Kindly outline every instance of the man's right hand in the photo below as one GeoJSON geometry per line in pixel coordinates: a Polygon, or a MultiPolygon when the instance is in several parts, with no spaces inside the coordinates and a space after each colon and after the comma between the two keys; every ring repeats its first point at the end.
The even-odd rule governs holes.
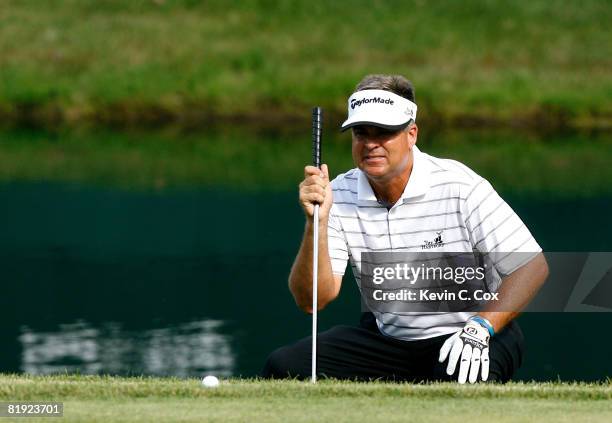
{"type": "Polygon", "coordinates": [[[304,170],[304,179],[299,186],[299,201],[308,219],[312,220],[314,213],[314,205],[319,203],[319,221],[323,221],[327,220],[332,203],[332,192],[327,165],[323,164],[320,169],[314,166],[306,166],[304,170]]]}

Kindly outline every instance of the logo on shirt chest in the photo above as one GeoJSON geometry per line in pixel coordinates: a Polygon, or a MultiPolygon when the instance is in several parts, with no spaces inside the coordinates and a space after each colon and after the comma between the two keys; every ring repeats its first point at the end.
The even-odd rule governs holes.
{"type": "Polygon", "coordinates": [[[445,244],[442,238],[442,232],[444,231],[436,231],[436,235],[433,240],[433,241],[428,240],[424,240],[424,242],[422,246],[422,249],[431,249],[441,247],[445,244]]]}

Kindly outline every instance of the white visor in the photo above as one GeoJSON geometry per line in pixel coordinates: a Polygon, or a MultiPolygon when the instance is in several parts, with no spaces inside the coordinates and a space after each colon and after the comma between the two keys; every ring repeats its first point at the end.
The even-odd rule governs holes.
{"type": "Polygon", "coordinates": [[[391,130],[397,130],[405,128],[411,121],[416,120],[417,105],[411,101],[394,93],[384,90],[363,90],[355,92],[351,95],[348,101],[348,119],[341,125],[341,131],[359,125],[372,125],[391,130]]]}

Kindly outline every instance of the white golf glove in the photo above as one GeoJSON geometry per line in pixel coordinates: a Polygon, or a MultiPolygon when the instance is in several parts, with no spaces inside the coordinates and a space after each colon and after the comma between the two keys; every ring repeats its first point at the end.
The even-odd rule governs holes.
{"type": "Polygon", "coordinates": [[[480,369],[482,381],[486,381],[489,373],[489,343],[490,335],[489,331],[486,327],[474,320],[469,319],[463,329],[453,335],[445,341],[440,350],[439,358],[439,362],[444,362],[448,355],[447,375],[454,375],[458,359],[461,359],[458,378],[458,382],[463,384],[467,381],[469,372],[469,383],[476,383],[480,369]]]}

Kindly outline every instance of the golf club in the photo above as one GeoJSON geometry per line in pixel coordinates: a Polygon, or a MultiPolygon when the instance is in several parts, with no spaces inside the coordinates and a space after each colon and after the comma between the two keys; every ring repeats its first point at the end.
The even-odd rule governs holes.
{"type": "MultiPolygon", "coordinates": [[[[316,384],[316,365],[317,343],[317,324],[318,294],[318,245],[319,223],[319,204],[315,204],[314,209],[313,224],[313,276],[312,311],[312,349],[311,382],[316,384]]],[[[314,107],[312,113],[312,132],[313,154],[313,164],[319,169],[321,165],[321,149],[322,127],[322,107],[314,107]]]]}

